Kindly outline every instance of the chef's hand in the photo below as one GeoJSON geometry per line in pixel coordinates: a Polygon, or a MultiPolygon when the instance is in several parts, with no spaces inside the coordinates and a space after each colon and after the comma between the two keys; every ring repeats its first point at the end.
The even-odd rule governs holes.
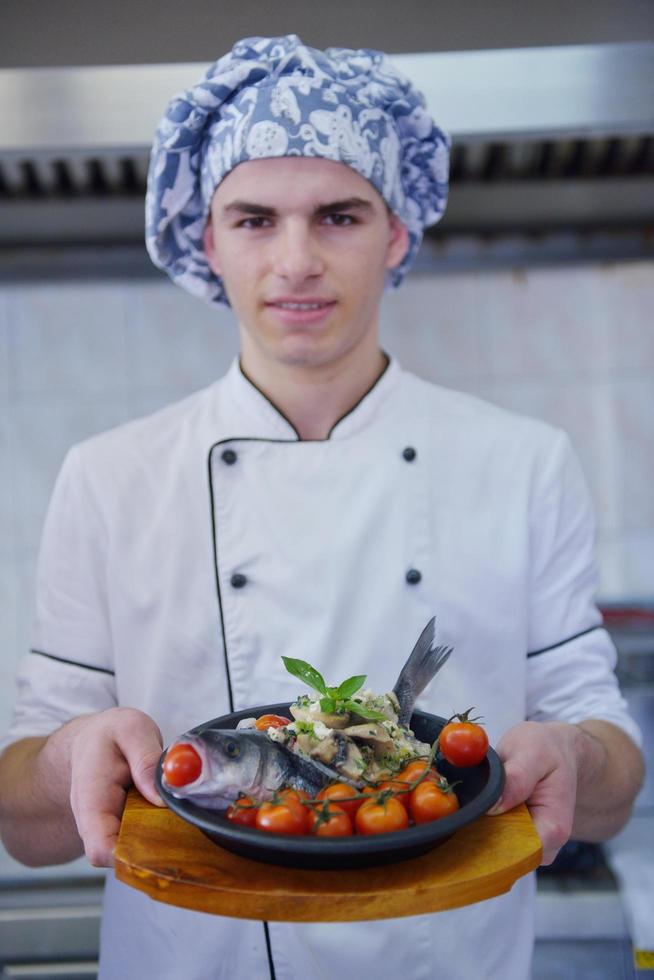
{"type": "Polygon", "coordinates": [[[162,738],[158,727],[148,715],[139,710],[127,708],[113,708],[99,713],[81,717],[71,722],[70,761],[70,806],[88,861],[96,867],[109,867],[114,865],[113,850],[117,840],[127,789],[133,784],[150,803],[163,806],[154,784],[155,769],[162,750],[162,738]]]}
{"type": "Polygon", "coordinates": [[[560,849],[571,836],[584,841],[602,841],[618,832],[628,820],[634,799],[643,781],[643,758],[632,740],[619,728],[604,720],[590,719],[579,724],[523,722],[508,730],[499,742],[497,751],[505,766],[506,782],[500,801],[488,812],[492,815],[506,812],[524,801],[528,807],[543,846],[542,864],[551,864],[560,849]]]}
{"type": "Polygon", "coordinates": [[[527,804],[543,847],[542,864],[550,864],[572,833],[577,792],[578,770],[577,746],[579,735],[578,727],[562,723],[546,723],[524,722],[507,731],[497,746],[497,752],[505,766],[506,782],[500,801],[488,812],[493,815],[505,812],[523,802],[527,804]]]}

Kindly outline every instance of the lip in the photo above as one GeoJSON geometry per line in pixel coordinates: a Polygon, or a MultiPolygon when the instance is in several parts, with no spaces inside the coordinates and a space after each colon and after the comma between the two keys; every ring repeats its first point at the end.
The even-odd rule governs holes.
{"type": "Polygon", "coordinates": [[[333,300],[329,300],[319,297],[292,297],[279,297],[266,302],[265,307],[277,320],[287,325],[307,325],[317,323],[327,318],[337,303],[333,300]],[[283,303],[321,304],[312,309],[292,309],[282,306],[283,303]]]}

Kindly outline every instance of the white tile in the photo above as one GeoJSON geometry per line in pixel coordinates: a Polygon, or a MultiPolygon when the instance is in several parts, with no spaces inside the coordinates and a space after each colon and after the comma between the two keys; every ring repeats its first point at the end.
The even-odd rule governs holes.
{"type": "Polygon", "coordinates": [[[46,509],[56,477],[66,452],[74,443],[127,421],[127,412],[123,401],[110,402],[82,401],[66,404],[52,404],[45,400],[34,400],[28,405],[20,405],[15,407],[15,456],[16,476],[15,515],[16,541],[18,547],[34,547],[38,545],[46,509]]]}
{"type": "Polygon", "coordinates": [[[127,407],[131,418],[138,418],[146,416],[181,400],[196,391],[196,387],[182,388],[149,388],[141,390],[136,390],[128,396],[127,407]]]}
{"type": "Polygon", "coordinates": [[[650,261],[607,266],[602,273],[607,299],[609,338],[609,366],[614,371],[631,368],[640,369],[654,369],[654,263],[650,261]]]}
{"type": "Polygon", "coordinates": [[[5,400],[9,390],[9,334],[10,312],[10,290],[6,288],[0,288],[0,409],[5,404],[5,400]]]}
{"type": "Polygon", "coordinates": [[[125,390],[126,351],[125,344],[125,300],[123,288],[119,284],[73,283],[23,286],[15,292],[13,299],[14,309],[11,326],[11,348],[13,367],[12,389],[24,399],[38,393],[66,396],[69,392],[92,393],[120,392],[125,390]]]}
{"type": "Polygon", "coordinates": [[[619,532],[611,531],[599,533],[596,544],[596,551],[599,574],[599,582],[597,600],[600,604],[605,601],[615,601],[629,598],[626,590],[623,563],[623,551],[619,532]]]}
{"type": "Polygon", "coordinates": [[[599,275],[596,267],[577,267],[569,268],[527,269],[495,274],[490,292],[485,320],[491,333],[490,367],[496,376],[522,376],[539,378],[564,375],[605,376],[608,363],[607,317],[599,275]]]}
{"type": "Polygon", "coordinates": [[[628,381],[618,381],[611,384],[613,399],[616,431],[619,449],[616,471],[620,497],[621,525],[624,529],[654,528],[654,378],[633,378],[628,381]]]}
{"type": "Polygon", "coordinates": [[[128,331],[127,335],[129,384],[133,390],[170,387],[190,391],[207,385],[225,373],[239,349],[238,330],[232,313],[228,308],[218,304],[210,305],[188,294],[171,283],[138,283],[127,286],[128,331]]]}
{"type": "Polygon", "coordinates": [[[602,599],[614,601],[651,601],[654,578],[654,529],[650,529],[616,532],[601,537],[598,544],[601,574],[601,585],[600,594],[602,599]]]}
{"type": "Polygon", "coordinates": [[[15,469],[12,450],[12,440],[11,436],[12,416],[11,407],[4,404],[0,410],[0,559],[12,557],[14,548],[13,519],[13,484],[15,477],[15,469]]]}
{"type": "Polygon", "coordinates": [[[651,600],[654,584],[654,528],[650,527],[646,530],[641,530],[625,532],[622,539],[624,586],[625,593],[630,597],[651,600]]]}
{"type": "Polygon", "coordinates": [[[612,414],[610,386],[602,382],[595,383],[588,381],[584,384],[571,381],[514,381],[507,379],[495,380],[493,401],[507,409],[539,419],[566,431],[579,458],[593,499],[598,527],[604,529],[617,526],[621,520],[618,499],[617,477],[614,463],[616,452],[612,414]]]}
{"type": "Polygon", "coordinates": [[[32,632],[34,616],[34,604],[37,558],[37,548],[28,548],[21,551],[16,557],[14,565],[16,580],[16,656],[19,660],[25,651],[29,650],[32,643],[32,632]]]}
{"type": "Polygon", "coordinates": [[[485,321],[485,311],[490,283],[488,277],[471,273],[455,273],[447,276],[413,276],[396,292],[387,294],[383,301],[380,322],[380,336],[383,347],[398,358],[402,366],[429,380],[446,384],[467,379],[476,379],[489,373],[487,352],[488,338],[485,321]]]}

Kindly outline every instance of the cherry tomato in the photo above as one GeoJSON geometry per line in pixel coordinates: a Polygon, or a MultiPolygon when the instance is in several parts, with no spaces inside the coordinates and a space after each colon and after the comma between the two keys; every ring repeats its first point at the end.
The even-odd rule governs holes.
{"type": "Polygon", "coordinates": [[[200,755],[190,743],[179,742],[172,745],[167,751],[163,766],[163,772],[168,785],[179,787],[192,783],[200,776],[202,769],[202,761],[200,755]]]}
{"type": "Polygon", "coordinates": [[[363,802],[363,799],[351,799],[357,795],[357,791],[354,787],[342,782],[337,782],[324,787],[317,795],[317,799],[322,800],[326,799],[333,801],[350,816],[351,820],[353,820],[357,811],[363,802]]]}
{"type": "Polygon", "coordinates": [[[450,722],[440,731],[439,742],[439,748],[444,758],[453,765],[461,767],[470,767],[478,764],[485,758],[489,744],[488,736],[480,725],[467,721],[450,722]]]}
{"type": "Polygon", "coordinates": [[[355,826],[358,833],[368,835],[401,830],[408,826],[409,820],[407,812],[403,805],[396,798],[392,797],[382,803],[378,803],[375,798],[364,802],[357,812],[355,819],[355,826]]]}
{"type": "MultiPolygon", "coordinates": [[[[398,780],[409,782],[413,782],[422,776],[428,766],[425,760],[412,760],[395,778],[398,780]]],[[[430,767],[425,779],[437,781],[441,778],[435,767],[430,767]]]]}
{"type": "Polygon", "coordinates": [[[257,809],[252,798],[246,796],[242,796],[233,803],[227,810],[227,818],[232,822],[246,826],[254,827],[256,821],[257,809]]]}
{"type": "Polygon", "coordinates": [[[321,806],[310,808],[311,815],[310,822],[310,833],[317,836],[352,836],[353,830],[352,822],[349,815],[338,805],[327,801],[321,806]]]}
{"type": "Polygon", "coordinates": [[[256,719],[255,724],[255,728],[258,730],[264,731],[271,727],[276,728],[280,728],[288,725],[292,720],[289,718],[274,714],[265,714],[256,719]]]}
{"type": "Polygon", "coordinates": [[[410,813],[416,825],[427,823],[439,819],[456,811],[460,807],[457,798],[451,789],[444,789],[436,783],[428,779],[426,779],[412,791],[410,801],[410,813]]]}
{"type": "Polygon", "coordinates": [[[255,826],[261,830],[283,834],[302,835],[307,833],[307,819],[304,807],[293,802],[285,803],[264,802],[257,811],[255,826]]]}
{"type": "Polygon", "coordinates": [[[286,787],[279,791],[277,795],[279,799],[286,803],[293,802],[302,806],[306,800],[310,798],[308,793],[301,789],[286,787]]]}
{"type": "Polygon", "coordinates": [[[298,808],[305,822],[306,831],[309,832],[312,825],[310,807],[304,806],[304,801],[309,799],[309,794],[305,791],[301,789],[296,789],[288,787],[283,789],[277,793],[277,799],[286,805],[298,808]]]}
{"type": "Polygon", "coordinates": [[[408,812],[409,810],[409,802],[411,789],[406,781],[397,779],[387,779],[378,784],[378,788],[382,791],[389,790],[393,792],[393,798],[398,799],[408,812]]]}

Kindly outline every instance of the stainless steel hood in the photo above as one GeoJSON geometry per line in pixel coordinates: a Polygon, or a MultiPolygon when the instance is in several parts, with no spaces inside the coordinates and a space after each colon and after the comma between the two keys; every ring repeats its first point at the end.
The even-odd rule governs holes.
{"type": "MultiPolygon", "coordinates": [[[[539,235],[571,230],[630,237],[650,249],[654,217],[654,42],[607,45],[394,55],[393,61],[424,91],[431,113],[453,137],[451,198],[446,216],[430,235],[433,244],[455,236],[539,235]]],[[[150,141],[158,119],[170,96],[196,82],[206,66],[199,64],[158,65],[0,71],[0,247],[91,244],[118,245],[143,242],[143,197],[150,141]]]]}

